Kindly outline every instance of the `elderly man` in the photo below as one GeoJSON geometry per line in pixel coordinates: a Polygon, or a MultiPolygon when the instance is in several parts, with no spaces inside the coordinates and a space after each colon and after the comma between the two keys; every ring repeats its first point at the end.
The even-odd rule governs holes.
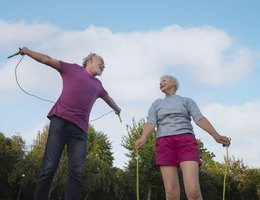
{"type": "Polygon", "coordinates": [[[93,53],[87,56],[83,61],[83,67],[76,64],[68,63],[54,59],[46,55],[30,50],[27,48],[23,48],[19,50],[21,55],[26,55],[39,62],[47,65],[57,70],[61,75],[63,83],[63,89],[59,98],[48,114],[48,118],[50,119],[50,126],[44,156],[42,162],[34,196],[34,200],[47,200],[52,180],[59,163],[63,149],[67,144],[68,154],[68,166],[69,170],[68,177],[68,182],[66,194],[66,199],[71,200],[75,200],[80,199],[80,195],[83,171],[86,154],[87,133],[88,129],[89,116],[94,103],[100,96],[110,107],[114,109],[116,114],[120,114],[121,110],[103,87],[101,82],[95,77],[101,75],[105,67],[102,57],[93,53]]]}

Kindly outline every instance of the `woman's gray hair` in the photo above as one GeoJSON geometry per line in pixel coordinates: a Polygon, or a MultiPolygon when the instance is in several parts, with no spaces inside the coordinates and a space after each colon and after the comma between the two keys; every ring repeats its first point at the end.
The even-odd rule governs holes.
{"type": "Polygon", "coordinates": [[[90,53],[88,56],[83,59],[82,67],[85,68],[86,68],[88,62],[90,61],[95,57],[101,57],[99,56],[98,55],[94,53],[90,53]]]}
{"type": "Polygon", "coordinates": [[[175,81],[176,85],[175,90],[175,92],[178,90],[180,85],[178,79],[176,77],[169,75],[165,75],[161,77],[160,80],[160,81],[164,79],[165,78],[169,78],[174,81],[175,81]]]}

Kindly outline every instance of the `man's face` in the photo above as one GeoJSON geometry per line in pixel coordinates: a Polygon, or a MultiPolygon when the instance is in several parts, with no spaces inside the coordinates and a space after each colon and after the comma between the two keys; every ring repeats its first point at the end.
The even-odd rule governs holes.
{"type": "Polygon", "coordinates": [[[99,57],[94,57],[92,61],[93,61],[93,70],[95,73],[95,75],[100,76],[101,76],[104,69],[105,68],[103,59],[99,57]]]}

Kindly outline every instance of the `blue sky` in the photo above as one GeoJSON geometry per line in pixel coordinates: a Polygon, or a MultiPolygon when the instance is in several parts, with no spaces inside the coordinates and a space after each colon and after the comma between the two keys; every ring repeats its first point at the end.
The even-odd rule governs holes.
{"type": "MultiPolygon", "coordinates": [[[[48,0],[37,2],[28,0],[26,1],[5,1],[0,8],[0,106],[0,131],[9,136],[18,133],[30,144],[37,134],[48,121],[46,115],[53,104],[40,101],[26,95],[20,91],[15,81],[14,70],[21,56],[10,59],[5,58],[24,46],[62,60],[81,64],[83,58],[90,52],[95,52],[103,56],[107,67],[100,79],[107,90],[122,109],[122,116],[123,124],[119,123],[117,116],[111,114],[99,120],[92,122],[96,130],[100,130],[107,134],[112,142],[115,159],[114,165],[120,167],[126,166],[125,150],[120,145],[122,136],[126,134],[126,124],[131,125],[134,118],[136,122],[146,117],[150,105],[157,98],[164,98],[158,89],[160,75],[169,74],[176,76],[180,82],[180,88],[178,94],[193,98],[198,104],[204,114],[221,134],[230,136],[233,140],[229,152],[237,159],[241,159],[250,167],[260,167],[259,132],[260,93],[259,66],[260,50],[259,1],[232,0],[228,1],[193,1],[189,0],[177,1],[118,1],[114,0],[106,1],[52,1],[48,0]]],[[[57,99],[62,88],[59,74],[53,70],[25,57],[18,68],[18,78],[22,86],[28,91],[39,96],[53,100],[57,99]]],[[[202,139],[206,148],[216,154],[216,160],[223,162],[224,149],[203,131],[194,126],[196,137],[202,139]]],[[[99,99],[95,105],[91,114],[92,119],[110,111],[109,107],[99,99]]]]}

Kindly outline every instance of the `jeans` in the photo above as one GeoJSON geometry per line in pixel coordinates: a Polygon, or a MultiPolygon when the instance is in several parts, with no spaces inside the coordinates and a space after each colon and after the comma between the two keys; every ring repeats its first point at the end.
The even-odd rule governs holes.
{"type": "Polygon", "coordinates": [[[52,117],[51,119],[47,141],[38,179],[36,187],[34,194],[34,200],[47,200],[49,193],[53,177],[57,169],[65,145],[67,145],[68,155],[68,181],[65,198],[67,200],[76,200],[80,199],[80,195],[83,175],[84,165],[86,157],[87,143],[87,133],[74,124],[68,121],[58,117],[52,117]]]}

